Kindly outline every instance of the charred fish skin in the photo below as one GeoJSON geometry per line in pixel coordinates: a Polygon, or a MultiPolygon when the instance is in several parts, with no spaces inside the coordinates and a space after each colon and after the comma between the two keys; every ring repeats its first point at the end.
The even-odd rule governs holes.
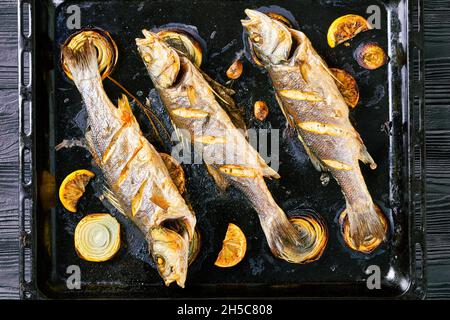
{"type": "Polygon", "coordinates": [[[369,165],[373,170],[377,166],[367,151],[358,133],[350,123],[348,108],[334,81],[326,64],[314,49],[311,43],[304,33],[292,29],[258,11],[245,9],[248,19],[240,21],[247,32],[256,55],[267,69],[276,93],[276,98],[289,124],[295,128],[312,162],[317,169],[330,171],[342,189],[349,214],[350,232],[353,240],[358,245],[371,238],[384,239],[385,235],[382,223],[378,217],[372,198],[367,188],[359,166],[359,160],[369,165]]]}
{"type": "Polygon", "coordinates": [[[255,149],[248,143],[243,132],[237,129],[224,109],[220,106],[209,83],[198,69],[187,59],[161,41],[156,34],[143,30],[144,38],[136,40],[138,50],[149,73],[151,79],[177,130],[192,142],[199,145],[203,154],[203,158],[208,170],[215,180],[218,186],[224,188],[231,183],[245,194],[257,212],[264,232],[270,248],[274,255],[289,262],[296,263],[303,263],[311,248],[307,234],[294,228],[281,208],[277,205],[265,183],[264,177],[279,178],[278,174],[266,164],[255,149]],[[164,74],[166,69],[168,73],[164,74]]]}
{"type": "Polygon", "coordinates": [[[167,285],[175,281],[179,286],[184,287],[187,273],[189,241],[194,233],[196,219],[175,186],[159,154],[143,135],[125,96],[120,99],[116,108],[105,93],[98,69],[96,50],[88,40],[80,51],[74,51],[66,47],[62,47],[62,54],[73,76],[74,81],[84,101],[88,115],[88,129],[86,136],[91,153],[104,174],[106,181],[121,209],[142,231],[149,245],[149,250],[161,276],[167,285]],[[177,229],[170,227],[175,223],[179,225],[177,229]]]}

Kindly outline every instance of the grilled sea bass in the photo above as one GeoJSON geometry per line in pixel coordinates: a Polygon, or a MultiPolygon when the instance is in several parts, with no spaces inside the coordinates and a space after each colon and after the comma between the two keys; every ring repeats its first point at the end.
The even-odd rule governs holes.
{"type": "Polygon", "coordinates": [[[341,187],[346,200],[351,236],[357,246],[370,239],[384,239],[384,228],[377,214],[359,167],[359,159],[370,166],[373,170],[376,164],[368,153],[358,133],[350,123],[348,115],[348,108],[336,85],[329,69],[314,49],[304,33],[292,29],[260,12],[248,9],[244,11],[250,19],[242,20],[242,24],[248,33],[250,44],[257,58],[268,71],[276,92],[276,97],[283,112],[291,126],[297,129],[300,138],[316,169],[330,171],[341,187]]]}
{"type": "Polygon", "coordinates": [[[184,287],[187,273],[189,242],[193,235],[196,222],[196,218],[187,205],[173,182],[165,165],[159,154],[143,135],[125,96],[118,101],[118,107],[114,106],[105,93],[98,69],[96,50],[90,41],[86,41],[82,49],[76,52],[64,46],[62,53],[64,61],[72,73],[73,79],[85,103],[88,115],[88,129],[86,136],[93,157],[102,170],[109,188],[125,214],[138,226],[145,236],[153,259],[161,276],[167,285],[175,281],[179,286],[184,287]]]}
{"type": "Polygon", "coordinates": [[[154,33],[143,30],[145,38],[136,40],[139,52],[149,73],[151,79],[171,117],[172,121],[182,138],[196,145],[197,150],[201,149],[205,164],[219,187],[224,188],[231,183],[245,194],[257,212],[264,232],[270,248],[274,255],[290,262],[297,263],[307,262],[308,255],[316,243],[309,238],[306,230],[298,230],[290,223],[282,209],[275,202],[264,181],[264,177],[279,178],[278,174],[268,166],[253,147],[248,143],[243,132],[236,128],[227,112],[223,109],[216,99],[217,96],[203,74],[188,59],[166,44],[154,33]]]}

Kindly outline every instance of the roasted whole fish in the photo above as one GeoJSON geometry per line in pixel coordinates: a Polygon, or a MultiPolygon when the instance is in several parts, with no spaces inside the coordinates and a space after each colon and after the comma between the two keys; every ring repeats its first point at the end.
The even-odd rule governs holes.
{"type": "Polygon", "coordinates": [[[81,50],[74,51],[64,46],[62,50],[62,59],[71,72],[75,83],[85,103],[88,115],[88,129],[85,136],[93,157],[102,170],[109,188],[123,211],[142,231],[148,243],[149,251],[166,286],[175,281],[179,286],[184,287],[187,273],[189,242],[193,235],[196,222],[196,218],[181,196],[159,154],[143,135],[125,96],[118,101],[118,107],[114,106],[104,91],[98,68],[96,50],[90,41],[86,41],[81,50]]]}
{"type": "Polygon", "coordinates": [[[359,159],[369,165],[374,170],[377,166],[367,151],[358,133],[349,121],[349,110],[333,79],[332,74],[323,60],[316,52],[304,33],[292,29],[260,12],[248,9],[244,11],[249,19],[241,21],[248,34],[250,44],[257,58],[267,70],[274,86],[279,104],[290,125],[295,128],[311,160],[317,169],[331,172],[340,186],[345,197],[349,220],[351,237],[357,246],[370,239],[384,239],[385,235],[383,226],[375,210],[374,204],[367,188],[359,166],[359,159]]]}
{"type": "MultiPolygon", "coordinates": [[[[316,239],[310,235],[306,229],[296,229],[290,222],[283,211],[275,202],[264,181],[264,177],[279,178],[278,174],[266,164],[259,154],[248,142],[243,131],[237,129],[229,115],[222,107],[217,100],[218,96],[212,87],[211,80],[192,64],[187,58],[170,47],[159,38],[156,34],[143,29],[144,38],[136,40],[139,52],[149,73],[150,77],[164,104],[176,129],[184,140],[194,144],[203,155],[203,159],[209,172],[213,177],[220,188],[226,188],[229,184],[233,184],[245,194],[259,215],[260,222],[273,255],[293,263],[305,263],[311,258],[310,253],[317,244],[316,239]]],[[[223,101],[229,101],[229,97],[222,97],[223,101]]]]}

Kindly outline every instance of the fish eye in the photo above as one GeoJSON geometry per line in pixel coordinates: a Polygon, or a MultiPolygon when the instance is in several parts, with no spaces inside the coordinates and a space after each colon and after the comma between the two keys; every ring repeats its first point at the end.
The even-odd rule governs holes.
{"type": "Polygon", "coordinates": [[[143,57],[145,62],[150,63],[152,60],[151,56],[149,54],[145,54],[147,55],[143,55],[145,56],[143,57]]]}
{"type": "Polygon", "coordinates": [[[250,38],[252,42],[259,44],[262,44],[263,40],[260,34],[256,33],[255,33],[253,34],[252,34],[250,38]]]}
{"type": "Polygon", "coordinates": [[[156,262],[159,267],[163,266],[165,263],[165,262],[164,258],[160,256],[156,256],[156,262]]]}

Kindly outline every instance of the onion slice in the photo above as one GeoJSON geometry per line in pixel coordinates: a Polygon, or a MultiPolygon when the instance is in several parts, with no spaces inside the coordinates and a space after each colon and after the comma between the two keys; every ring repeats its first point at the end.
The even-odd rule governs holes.
{"type": "Polygon", "coordinates": [[[102,262],[111,259],[118,251],[120,247],[120,225],[115,218],[109,214],[101,213],[91,214],[83,218],[78,224],[75,230],[74,240],[75,244],[75,249],[79,257],[87,261],[96,262],[102,262]]]}

